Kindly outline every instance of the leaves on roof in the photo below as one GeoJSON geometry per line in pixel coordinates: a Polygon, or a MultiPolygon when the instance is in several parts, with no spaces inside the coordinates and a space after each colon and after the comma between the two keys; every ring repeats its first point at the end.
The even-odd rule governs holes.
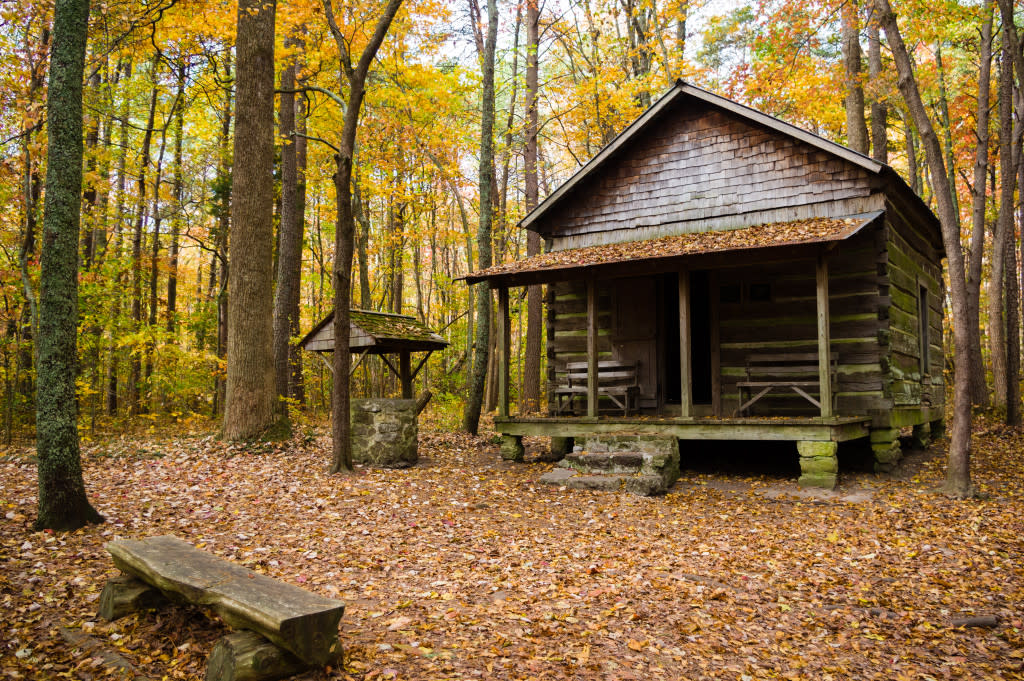
{"type": "Polygon", "coordinates": [[[812,218],[801,220],[766,224],[726,231],[710,231],[669,236],[646,240],[593,246],[549,252],[521,260],[505,263],[472,273],[467,279],[475,280],[510,274],[601,265],[629,261],[756,248],[784,246],[843,239],[865,222],[863,218],[812,218]]]}
{"type": "Polygon", "coordinates": [[[379,339],[385,338],[415,341],[436,341],[440,338],[435,334],[423,323],[411,316],[375,312],[363,310],[350,310],[350,321],[367,333],[379,339]]]}

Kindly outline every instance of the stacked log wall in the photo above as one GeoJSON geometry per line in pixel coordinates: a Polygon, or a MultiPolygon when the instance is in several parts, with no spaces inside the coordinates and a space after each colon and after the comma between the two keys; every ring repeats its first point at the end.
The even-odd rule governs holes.
{"type": "MultiPolygon", "coordinates": [[[[891,398],[886,396],[880,339],[884,334],[888,302],[883,293],[885,284],[884,261],[885,242],[881,228],[868,226],[862,233],[839,245],[828,254],[831,349],[837,354],[836,413],[841,416],[865,415],[892,407],[891,398]]],[[[817,353],[815,261],[805,260],[788,263],[723,270],[719,276],[720,286],[739,285],[745,299],[737,303],[719,302],[721,356],[722,414],[731,415],[739,405],[739,390],[737,384],[745,378],[747,356],[759,353],[817,353]],[[768,284],[770,291],[770,301],[750,301],[747,294],[751,284],[768,284]]],[[[817,415],[818,409],[789,388],[777,388],[756,403],[753,413],[757,415],[817,415]]],[[[810,390],[811,394],[819,399],[818,391],[810,390]]]]}
{"type": "MultiPolygon", "coordinates": [[[[566,363],[587,361],[587,295],[585,282],[581,280],[556,283],[548,286],[547,299],[547,368],[549,413],[554,415],[555,399],[552,392],[554,386],[566,383],[566,363]]],[[[610,282],[599,281],[596,288],[598,316],[598,335],[597,340],[599,361],[612,359],[611,328],[612,300],[610,282]]],[[[576,400],[585,400],[585,396],[576,400]]]]}
{"type": "MultiPolygon", "coordinates": [[[[894,408],[941,407],[945,402],[944,372],[943,326],[945,293],[940,256],[920,229],[895,206],[891,205],[887,207],[886,244],[886,267],[891,305],[883,366],[886,370],[886,394],[892,399],[894,408]],[[927,288],[929,343],[929,366],[922,372],[920,328],[919,290],[922,286],[927,288]]],[[[923,414],[919,422],[928,420],[923,414]]]]}

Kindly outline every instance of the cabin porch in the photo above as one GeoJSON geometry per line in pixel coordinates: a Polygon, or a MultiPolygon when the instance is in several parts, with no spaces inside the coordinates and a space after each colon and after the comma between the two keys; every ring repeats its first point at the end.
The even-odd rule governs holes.
{"type": "MultiPolygon", "coordinates": [[[[520,458],[523,435],[540,435],[559,439],[618,434],[659,435],[685,440],[781,440],[797,442],[805,475],[801,483],[834,486],[837,443],[869,436],[880,471],[897,461],[899,428],[911,424],[923,438],[931,421],[941,422],[941,401],[932,402],[928,332],[921,335],[920,372],[914,376],[915,400],[894,403],[890,346],[909,352],[914,339],[888,330],[891,305],[888,277],[884,274],[886,239],[880,212],[837,220],[818,219],[716,233],[688,234],[643,242],[602,245],[554,252],[468,276],[467,281],[484,281],[497,292],[498,430],[504,438],[503,454],[510,459],[520,458]],[[548,413],[513,415],[510,399],[510,288],[546,284],[548,391],[548,413]],[[808,471],[831,471],[828,475],[807,477],[808,471]]],[[[910,304],[927,306],[923,286],[921,299],[910,304]]]]}
{"type": "Polygon", "coordinates": [[[499,416],[495,421],[495,429],[504,435],[515,437],[538,436],[571,438],[594,434],[622,433],[672,435],[681,440],[766,440],[840,442],[869,436],[871,421],[870,417],[730,417],[726,418],[704,417],[625,417],[619,416],[583,417],[499,416]]]}
{"type": "MultiPolygon", "coordinates": [[[[838,442],[870,436],[872,419],[866,412],[837,415],[835,393],[835,354],[830,344],[829,257],[824,248],[768,267],[796,272],[800,309],[809,313],[808,323],[799,325],[791,338],[787,327],[769,332],[776,342],[799,342],[801,381],[784,381],[767,391],[775,397],[758,402],[759,387],[744,399],[737,377],[722,379],[722,325],[742,320],[742,305],[730,302],[735,282],[745,280],[745,272],[758,271],[757,281],[765,280],[763,263],[710,269],[705,260],[655,273],[624,272],[619,278],[588,277],[550,283],[561,291],[583,291],[582,300],[571,295],[556,296],[549,285],[549,324],[567,309],[583,309],[575,318],[585,322],[585,346],[567,362],[549,349],[549,406],[547,415],[512,415],[510,403],[510,287],[497,285],[498,414],[494,426],[503,435],[502,456],[510,461],[523,459],[522,436],[550,436],[555,448],[570,449],[571,440],[604,435],[654,435],[686,440],[767,440],[796,442],[802,465],[801,485],[833,488],[836,483],[838,442]],[[617,378],[619,389],[633,377],[634,393],[612,391],[606,379],[617,378]],[[565,396],[567,375],[578,381],[565,396]],[[611,300],[599,305],[600,287],[611,300]]],[[[769,301],[747,301],[743,303],[765,306],[769,301]]],[[[761,356],[784,358],[783,354],[761,356]]]]}

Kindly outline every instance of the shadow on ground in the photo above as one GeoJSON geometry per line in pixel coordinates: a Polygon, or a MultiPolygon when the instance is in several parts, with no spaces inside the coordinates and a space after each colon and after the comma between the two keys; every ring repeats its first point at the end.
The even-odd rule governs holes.
{"type": "MultiPolygon", "coordinates": [[[[681,470],[698,473],[753,476],[764,476],[769,478],[790,479],[800,476],[799,461],[795,443],[787,441],[680,441],[681,470]]],[[[873,466],[872,451],[866,439],[841,443],[838,452],[840,473],[872,472],[873,466]]]]}

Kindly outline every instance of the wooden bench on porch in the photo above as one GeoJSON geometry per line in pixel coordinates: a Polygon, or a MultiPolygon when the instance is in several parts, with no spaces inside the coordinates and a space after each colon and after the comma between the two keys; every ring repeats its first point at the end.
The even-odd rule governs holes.
{"type": "MultiPolygon", "coordinates": [[[[597,394],[607,396],[616,405],[623,410],[623,415],[628,416],[638,410],[639,390],[637,362],[626,363],[617,361],[606,360],[597,362],[597,394]]],[[[571,362],[566,365],[565,381],[555,386],[553,392],[556,400],[555,409],[556,415],[561,415],[563,409],[568,406],[569,410],[575,412],[574,403],[576,396],[586,397],[588,393],[588,362],[571,362]]]]}
{"type": "Polygon", "coordinates": [[[222,637],[211,651],[206,677],[208,681],[230,681],[237,679],[268,681],[293,675],[315,666],[326,665],[340,658],[342,651],[338,635],[338,624],[344,610],[343,603],[276,580],[198,549],[174,536],[158,536],[137,540],[117,540],[106,544],[114,563],[125,574],[109,580],[100,598],[99,616],[112,621],[135,611],[165,606],[171,601],[195,604],[213,609],[229,626],[240,630],[222,637]]]}
{"type": "MultiPolygon", "coordinates": [[[[776,388],[789,388],[820,409],[822,404],[809,393],[809,389],[817,389],[820,393],[821,373],[818,361],[818,353],[769,353],[748,355],[746,362],[746,379],[737,383],[740,405],[734,415],[744,416],[756,402],[776,388]]],[[[838,353],[829,353],[829,373],[832,385],[836,384],[838,353]]],[[[835,400],[833,391],[831,399],[835,400]]]]}

